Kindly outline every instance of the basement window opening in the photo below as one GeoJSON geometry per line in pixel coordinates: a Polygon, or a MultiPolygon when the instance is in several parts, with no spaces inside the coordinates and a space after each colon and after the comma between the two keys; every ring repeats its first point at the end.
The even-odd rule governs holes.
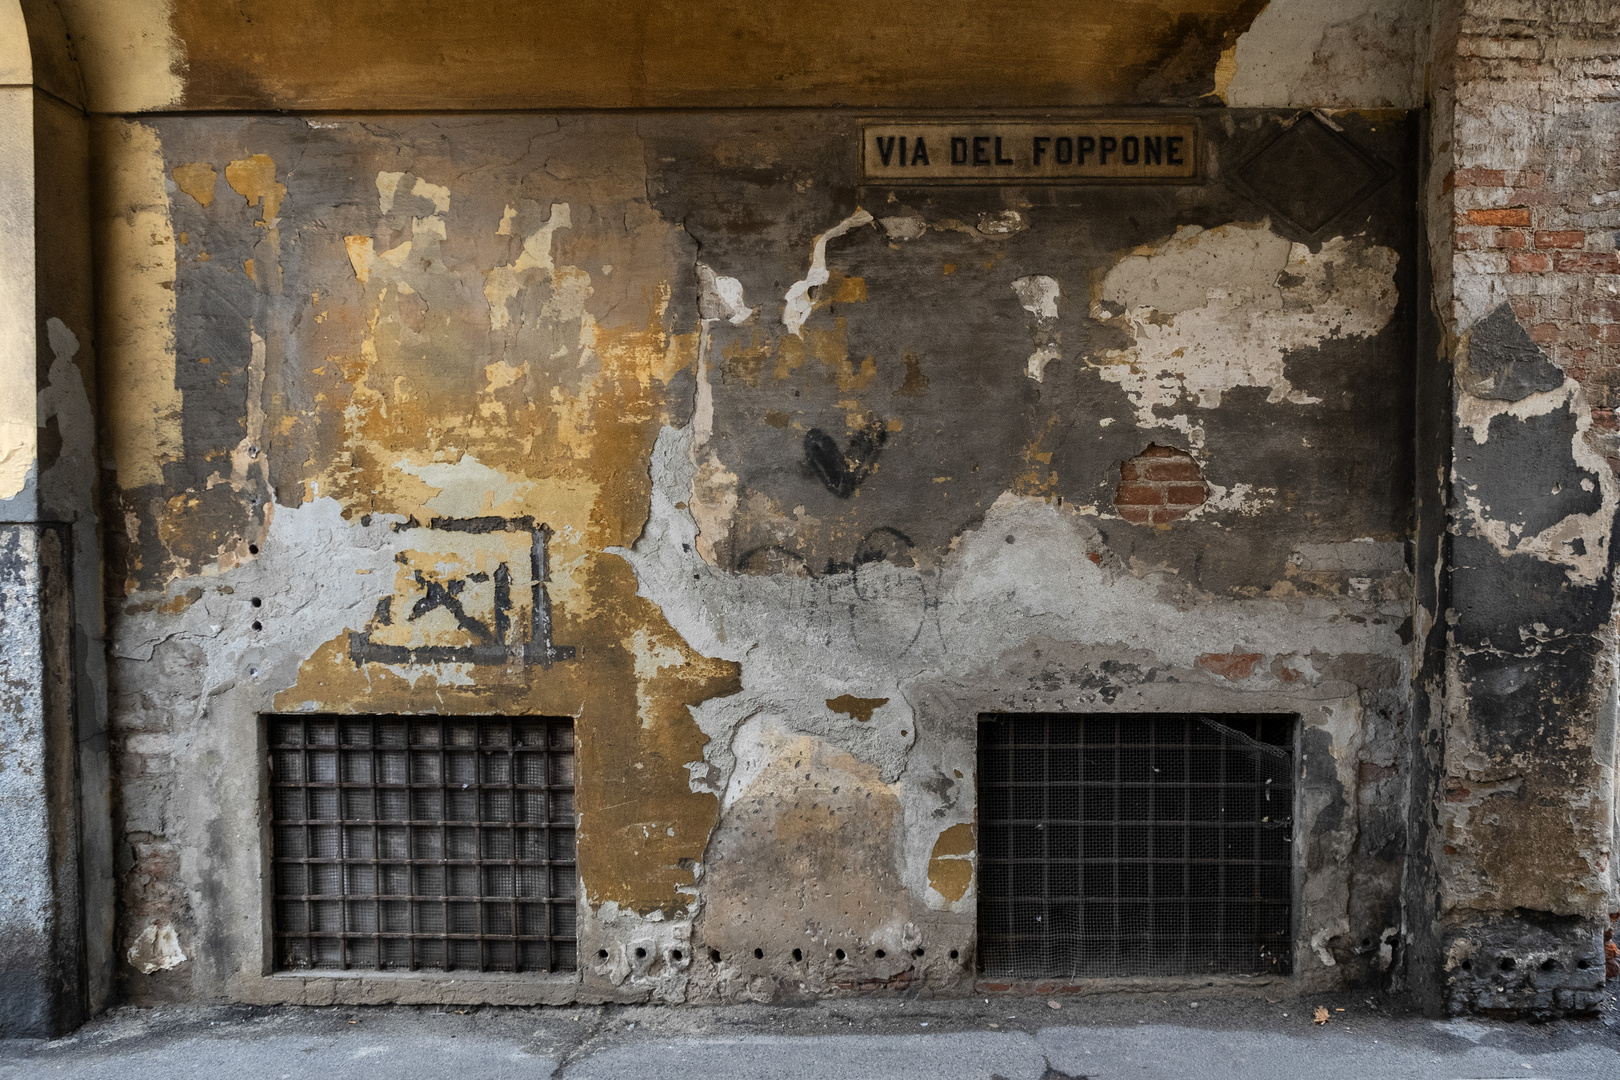
{"type": "Polygon", "coordinates": [[[576,970],[575,892],[574,726],[570,718],[272,717],[268,721],[273,897],[274,964],[277,970],[422,970],[533,973],[576,970]]]}
{"type": "Polygon", "coordinates": [[[979,729],[979,963],[985,975],[1013,978],[1290,973],[1293,947],[1293,817],[1295,716],[1242,714],[994,714],[981,717],[979,729]]]}

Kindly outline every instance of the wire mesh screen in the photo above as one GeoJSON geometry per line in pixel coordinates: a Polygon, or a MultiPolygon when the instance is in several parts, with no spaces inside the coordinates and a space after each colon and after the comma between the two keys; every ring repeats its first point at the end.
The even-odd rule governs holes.
{"type": "Polygon", "coordinates": [[[1293,716],[1261,715],[1021,714],[982,717],[979,747],[979,958],[985,974],[1019,979],[1145,975],[1287,973],[1292,965],[1293,716]]]}
{"type": "Polygon", "coordinates": [[[538,972],[576,969],[575,903],[574,731],[568,718],[276,718],[269,721],[275,957],[277,969],[346,969],[538,972]]]}

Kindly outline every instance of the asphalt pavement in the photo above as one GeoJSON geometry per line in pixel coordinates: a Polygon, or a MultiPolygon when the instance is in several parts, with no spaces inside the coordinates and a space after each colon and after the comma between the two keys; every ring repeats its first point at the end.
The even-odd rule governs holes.
{"type": "Polygon", "coordinates": [[[1424,1018],[1375,995],[1288,998],[1224,991],[1111,993],[1067,998],[1055,1010],[1045,998],[900,999],[858,998],[791,1005],[566,1007],[558,1008],[126,1008],[113,1011],[62,1040],[0,1042],[0,1080],[47,1078],[290,1080],[415,1080],[419,1078],[612,1080],[1062,1080],[1077,1077],[1140,1080],[1284,1080],[1507,1080],[1620,1080],[1620,1020],[1613,997],[1595,1019],[1537,1024],[1424,1018]]]}

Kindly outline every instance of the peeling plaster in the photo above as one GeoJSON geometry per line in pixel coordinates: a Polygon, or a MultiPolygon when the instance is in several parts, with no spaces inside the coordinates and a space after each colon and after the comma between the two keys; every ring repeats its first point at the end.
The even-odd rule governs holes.
{"type": "Polygon", "coordinates": [[[1515,402],[1478,397],[1459,388],[1456,397],[1457,424],[1478,446],[1486,445],[1494,418],[1505,417],[1521,422],[1567,409],[1574,416],[1574,432],[1570,441],[1570,454],[1579,471],[1588,475],[1582,482],[1590,492],[1594,487],[1601,493],[1599,506],[1590,512],[1569,514],[1534,535],[1524,535],[1517,525],[1494,517],[1492,507],[1485,505],[1477,495],[1465,491],[1466,524],[1470,531],[1486,538],[1502,555],[1525,554],[1565,566],[1572,585],[1595,585],[1610,574],[1609,542],[1620,493],[1620,485],[1606,458],[1589,444],[1593,418],[1582,386],[1568,376],[1558,390],[1533,394],[1515,402]]]}
{"type": "Polygon", "coordinates": [[[520,254],[511,264],[494,268],[487,272],[484,293],[490,309],[490,329],[496,331],[505,329],[510,321],[508,304],[528,282],[527,271],[539,269],[555,276],[555,266],[551,252],[554,233],[559,229],[572,227],[568,203],[551,205],[549,218],[525,238],[520,254]]]}
{"type": "Polygon", "coordinates": [[[149,925],[134,937],[127,951],[128,962],[143,974],[150,975],[160,971],[170,971],[188,960],[181,947],[176,929],[171,925],[149,925]]]}
{"type": "Polygon", "coordinates": [[[12,499],[21,494],[28,488],[36,466],[36,424],[0,418],[0,500],[12,499]]]}
{"type": "Polygon", "coordinates": [[[1314,0],[1271,0],[1244,33],[1222,55],[1215,69],[1215,93],[1230,107],[1416,108],[1423,104],[1423,73],[1430,15],[1429,5],[1419,0],[1351,0],[1326,5],[1314,0]]]}
{"type": "Polygon", "coordinates": [[[1027,360],[1027,375],[1036,382],[1042,382],[1046,365],[1051,361],[1061,359],[1060,336],[1053,326],[1058,317],[1059,283],[1047,275],[1030,275],[1014,280],[1012,288],[1024,309],[1037,318],[1036,347],[1027,360]]]}
{"type": "MultiPolygon", "coordinates": [[[[429,712],[574,716],[579,734],[579,994],[626,1000],[768,999],[794,989],[724,928],[727,910],[751,912],[777,949],[803,936],[809,993],[890,981],[960,986],[975,906],[973,731],[978,713],[1013,708],[1297,711],[1320,764],[1302,809],[1306,850],[1327,866],[1305,889],[1300,924],[1311,931],[1348,923],[1358,816],[1341,812],[1379,718],[1371,706],[1399,675],[1405,570],[1332,543],[1356,532],[1299,525],[1300,563],[1244,592],[1215,590],[1088,503],[1039,492],[1033,480],[945,436],[964,480],[979,459],[996,472],[982,493],[959,499],[919,440],[929,424],[981,420],[988,393],[1040,403],[1029,447],[1005,455],[1055,469],[1108,471],[1106,455],[1145,436],[1094,367],[1044,368],[1035,388],[1017,358],[1036,346],[1058,350],[1059,325],[1084,347],[1125,340],[1110,303],[1099,325],[1061,305],[1076,260],[1034,258],[1054,226],[1046,211],[963,211],[933,227],[898,209],[883,229],[830,201],[807,220],[840,223],[817,236],[780,326],[749,304],[744,282],[792,281],[804,264],[793,243],[816,225],[715,237],[697,217],[652,203],[660,188],[642,169],[660,159],[616,119],[570,120],[554,129],[487,118],[423,121],[413,147],[455,138],[529,139],[531,157],[449,173],[361,125],[322,124],[343,153],[297,157],[296,177],[275,167],[308,132],[295,121],[258,121],[229,186],[245,203],[176,199],[177,226],[239,266],[274,228],[300,245],[286,296],[265,258],[248,283],[223,258],[181,266],[183,296],[202,288],[253,298],[226,332],[186,328],[188,363],[201,339],[234,357],[229,392],[211,384],[217,369],[193,368],[187,419],[217,421],[215,496],[240,498],[278,481],[256,558],[135,567],[113,636],[120,677],[134,694],[168,694],[128,708],[130,724],[171,724],[172,735],[139,734],[173,762],[151,773],[173,796],[136,793],[144,824],[190,852],[179,915],[201,919],[198,942],[230,926],[254,897],[206,898],[198,875],[238,876],[262,855],[198,849],[201,829],[250,828],[230,792],[259,783],[238,721],[264,712],[429,712]],[[578,651],[545,671],[468,663],[358,663],[348,650],[362,629],[378,643],[460,643],[466,631],[442,609],[390,624],[379,612],[409,610],[418,577],[468,580],[465,596],[483,604],[476,576],[519,557],[511,533],[468,535],[431,527],[434,518],[526,518],[551,526],[549,593],[558,641],[578,651]],[[983,303],[1011,360],[964,409],[938,345],[914,345],[905,320],[885,322],[896,283],[944,281],[958,303],[983,303]],[[839,506],[912,514],[914,498],[928,527],[941,527],[925,557],[880,516],[812,577],[790,556],[736,570],[730,529],[768,519],[779,542],[853,530],[839,506]],[[812,424],[839,452],[863,456],[854,434],[880,431],[886,448],[842,497],[797,474],[812,424]],[[1106,402],[1113,425],[1055,426],[1075,391],[1106,402]],[[740,477],[758,462],[802,485],[779,501],[740,477]],[[809,829],[825,811],[829,777],[856,825],[826,834],[809,829]],[[769,886],[805,882],[797,897],[820,914],[772,907],[769,886]],[[1223,676],[1204,661],[1226,651],[1249,658],[1241,677],[1223,676]],[[692,942],[737,945],[718,965],[693,961],[692,942]],[[922,467],[919,491],[896,497],[892,477],[922,467]]],[[[1244,470],[1210,485],[1208,522],[1258,533],[1285,495],[1244,470]]],[[[281,992],[227,967],[263,943],[230,930],[227,950],[188,948],[197,984],[252,997],[281,992]]],[[[1148,323],[1211,316],[1207,285],[1172,312],[1152,274],[1123,275],[1148,323]]],[[[175,161],[225,160],[190,119],[166,121],[175,161]]],[[[172,508],[168,534],[215,550],[241,527],[196,525],[172,508]]],[[[1199,451],[1206,470],[1232,469],[1231,450],[1199,451]]]]}
{"type": "Polygon", "coordinates": [[[1198,429],[1188,415],[1164,415],[1187,397],[1202,410],[1219,407],[1223,392],[1239,386],[1267,386],[1269,403],[1311,404],[1321,400],[1294,386],[1284,371],[1291,355],[1334,338],[1371,337],[1391,321],[1398,297],[1393,275],[1399,258],[1388,248],[1338,236],[1323,243],[1318,253],[1278,235],[1262,225],[1233,224],[1208,230],[1185,226],[1163,243],[1126,254],[1106,273],[1093,304],[1093,315],[1125,330],[1134,343],[1088,361],[1106,380],[1120,384],[1135,405],[1137,423],[1143,427],[1174,427],[1191,433],[1198,429]]]}
{"type": "Polygon", "coordinates": [[[815,238],[809,270],[804,278],[794,283],[784,295],[785,304],[782,317],[782,324],[790,334],[802,337],[804,324],[813,310],[813,302],[809,296],[809,291],[826,283],[831,279],[826,264],[826,254],[828,242],[847,233],[851,230],[874,222],[873,216],[864,209],[858,209],[841,222],[815,238]]]}

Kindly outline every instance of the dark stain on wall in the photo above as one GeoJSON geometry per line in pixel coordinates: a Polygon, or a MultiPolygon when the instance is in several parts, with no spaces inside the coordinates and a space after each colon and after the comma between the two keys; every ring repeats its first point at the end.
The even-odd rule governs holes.
{"type": "MultiPolygon", "coordinates": [[[[1008,490],[1107,506],[1120,466],[1151,440],[1186,436],[1112,420],[1133,413],[1132,399],[1085,359],[1128,342],[1116,321],[1094,307],[1098,280],[1122,255],[1188,227],[1267,220],[1269,208],[1228,179],[1230,170],[1294,116],[1237,111],[1228,125],[1206,125],[1210,179],[1196,186],[954,189],[848,188],[855,127],[835,118],[811,116],[714,121],[682,117],[646,129],[650,192],[661,213],[694,236],[702,263],[739,280],[760,314],[745,325],[713,324],[715,454],[737,478],[738,510],[728,537],[715,540],[720,565],[737,568],[763,547],[782,547],[782,520],[797,508],[820,526],[794,525],[786,548],[814,573],[857,564],[856,549],[875,528],[908,536],[918,565],[930,566],[1000,493],[1008,490]],[[917,218],[930,226],[919,239],[891,239],[882,224],[857,228],[828,242],[830,281],[816,290],[802,337],[787,333],[778,319],[784,292],[805,274],[814,239],[861,206],[880,219],[917,218]],[[1063,289],[1054,326],[1062,351],[1038,383],[1025,374],[1034,317],[1021,306],[1012,283],[1028,275],[1051,275],[1063,289]],[[873,455],[875,420],[888,428],[880,457],[873,455]]],[[[1267,588],[1282,575],[1293,544],[1305,536],[1395,538],[1404,534],[1411,491],[1409,369],[1413,228],[1411,179],[1402,174],[1332,221],[1331,230],[1404,253],[1394,272],[1402,302],[1373,339],[1333,339],[1287,352],[1283,371],[1313,403],[1289,407],[1284,421],[1265,386],[1237,386],[1223,394],[1220,408],[1162,408],[1158,416],[1186,411],[1202,430],[1201,460],[1208,480],[1230,491],[1244,484],[1270,493],[1268,507],[1251,516],[1212,512],[1169,533],[1102,522],[1107,542],[1125,557],[1173,565],[1190,581],[1218,593],[1267,588]]],[[[1405,155],[1411,131],[1399,117],[1341,116],[1346,136],[1392,165],[1405,155]]],[[[1272,219],[1271,230],[1316,251],[1323,241],[1272,219]]]]}
{"type": "Polygon", "coordinates": [[[500,0],[472,12],[442,0],[419,6],[408,19],[299,0],[293,3],[253,0],[227,8],[201,0],[180,0],[170,20],[186,55],[184,106],[193,109],[478,109],[660,107],[758,107],[807,105],[1000,107],[1193,102],[1212,92],[1215,63],[1264,7],[1264,0],[1184,0],[1116,9],[1109,18],[1069,17],[1030,0],[979,7],[911,0],[881,8],[840,0],[767,8],[726,0],[699,3],[567,2],[536,5],[500,0]],[[1020,43],[1019,63],[1008,64],[1004,42],[1020,43]],[[364,42],[365,63],[354,61],[358,44],[364,42]]]}

